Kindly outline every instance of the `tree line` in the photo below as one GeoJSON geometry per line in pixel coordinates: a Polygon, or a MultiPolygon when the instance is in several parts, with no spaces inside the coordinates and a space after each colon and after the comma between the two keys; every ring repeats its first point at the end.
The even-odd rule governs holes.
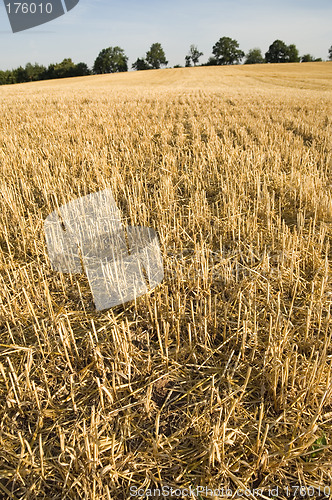
{"type": "Polygon", "coordinates": [[[60,63],[54,64],[50,64],[47,68],[44,66],[37,63],[33,64],[27,63],[25,67],[21,66],[13,70],[0,71],[0,85],[6,84],[19,83],[60,78],[65,78],[69,77],[90,75],[91,71],[88,67],[86,63],[82,62],[75,64],[69,57],[60,63]]]}
{"type": "MultiPolygon", "coordinates": [[[[29,63],[24,67],[21,66],[13,70],[0,71],[0,85],[33,81],[72,77],[77,76],[85,76],[93,74],[102,74],[128,71],[128,58],[122,48],[116,46],[102,49],[96,58],[91,69],[83,62],[76,64],[70,58],[66,58],[62,62],[50,65],[46,67],[37,63],[33,64],[29,63]]],[[[239,64],[244,60],[244,64],[306,62],[321,61],[321,58],[315,58],[310,54],[300,55],[295,44],[286,45],[282,40],[275,40],[270,46],[264,57],[260,48],[253,48],[246,54],[241,50],[237,41],[229,37],[221,37],[212,48],[212,54],[206,63],[200,66],[226,65],[239,64]]],[[[153,43],[143,58],[138,58],[132,65],[132,69],[138,70],[158,69],[168,64],[164,50],[160,43],[153,43]]],[[[188,53],[185,57],[185,66],[187,67],[199,65],[199,59],[204,55],[196,45],[191,45],[188,53]]],[[[332,62],[332,44],[328,51],[328,57],[332,62]]],[[[175,68],[181,66],[176,64],[175,68]]]]}

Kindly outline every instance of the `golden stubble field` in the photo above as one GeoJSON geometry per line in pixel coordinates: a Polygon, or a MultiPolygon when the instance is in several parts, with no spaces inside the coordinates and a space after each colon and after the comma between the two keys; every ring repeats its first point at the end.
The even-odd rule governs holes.
{"type": "Polygon", "coordinates": [[[153,490],[179,488],[174,498],[189,491],[192,498],[220,498],[223,488],[238,498],[238,489],[251,490],[251,498],[270,498],[272,486],[280,499],[300,495],[326,499],[332,484],[332,348],[331,344],[332,130],[332,63],[173,69],[82,78],[0,87],[0,497],[7,499],[125,499],[153,494],[153,490]],[[164,259],[165,280],[159,287],[134,302],[96,313],[86,278],[53,272],[48,261],[43,230],[43,219],[59,204],[110,186],[126,224],[155,227],[164,259]],[[198,497],[196,487],[209,487],[216,496],[203,489],[198,497]]]}

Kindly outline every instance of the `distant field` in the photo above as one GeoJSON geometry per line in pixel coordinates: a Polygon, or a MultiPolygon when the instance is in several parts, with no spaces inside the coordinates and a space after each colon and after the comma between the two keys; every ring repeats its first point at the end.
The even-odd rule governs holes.
{"type": "Polygon", "coordinates": [[[221,498],[222,487],[239,498],[239,489],[251,491],[252,498],[270,498],[273,487],[277,498],[328,498],[332,488],[332,347],[331,342],[332,266],[332,62],[249,66],[181,68],[75,78],[0,87],[0,499],[115,499],[142,498],[157,489],[179,489],[182,496],[200,486],[201,499],[221,498]],[[85,276],[56,273],[49,267],[42,222],[57,205],[110,186],[127,225],[151,226],[157,231],[164,261],[165,280],[158,288],[135,301],[97,314],[85,276]],[[217,493],[212,498],[204,487],[217,493]]]}
{"type": "Polygon", "coordinates": [[[197,89],[224,90],[232,87],[242,89],[241,87],[267,89],[274,87],[289,87],[303,89],[332,90],[332,62],[317,62],[315,63],[303,63],[247,65],[181,68],[143,71],[63,79],[0,87],[0,92],[19,93],[34,92],[38,89],[59,89],[64,87],[86,89],[90,87],[93,92],[100,91],[102,87],[109,88],[131,88],[135,89],[143,87],[165,87],[169,89],[197,89]]]}

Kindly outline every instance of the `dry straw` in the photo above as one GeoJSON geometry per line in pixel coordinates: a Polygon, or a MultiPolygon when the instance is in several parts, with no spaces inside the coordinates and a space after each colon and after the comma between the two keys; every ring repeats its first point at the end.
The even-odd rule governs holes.
{"type": "Polygon", "coordinates": [[[136,488],[207,486],[212,489],[261,488],[266,498],[269,487],[278,486],[279,498],[287,498],[286,489],[298,484],[319,496],[319,488],[331,485],[332,358],[331,341],[331,311],[332,131],[331,108],[332,66],[328,63],[253,68],[198,68],[144,72],[12,86],[0,89],[1,110],[0,119],[0,317],[1,321],[0,394],[0,497],[12,499],[127,499],[136,488]],[[154,227],[158,234],[165,267],[165,279],[159,287],[135,301],[98,314],[95,310],[86,278],[52,271],[47,256],[42,224],[48,213],[72,199],[110,186],[127,225],[154,227]]]}

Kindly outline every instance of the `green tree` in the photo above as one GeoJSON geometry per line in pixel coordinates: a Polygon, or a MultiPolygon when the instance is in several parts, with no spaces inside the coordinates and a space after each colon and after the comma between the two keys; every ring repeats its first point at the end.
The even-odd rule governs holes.
{"type": "Polygon", "coordinates": [[[15,83],[14,78],[13,72],[9,70],[5,70],[7,71],[0,71],[0,85],[11,84],[15,83]]]}
{"type": "Polygon", "coordinates": [[[309,54],[306,54],[301,57],[301,62],[313,62],[315,60],[313,56],[309,54]]]}
{"type": "Polygon", "coordinates": [[[269,47],[269,48],[265,55],[265,59],[267,63],[276,63],[287,62],[287,51],[288,47],[287,46],[283,41],[279,40],[275,40],[269,47]]]}
{"type": "Polygon", "coordinates": [[[197,46],[192,44],[190,47],[189,52],[185,59],[186,61],[186,66],[191,66],[190,61],[192,61],[195,67],[198,64],[199,60],[199,58],[204,54],[198,50],[197,46]]]}
{"type": "Polygon", "coordinates": [[[75,71],[75,76],[86,76],[91,75],[91,71],[85,62],[81,62],[77,64],[76,63],[74,73],[75,71]]]}
{"type": "Polygon", "coordinates": [[[329,60],[332,60],[332,44],[328,51],[329,56],[329,60]]]}
{"type": "Polygon", "coordinates": [[[149,50],[146,54],[146,61],[148,64],[152,69],[159,69],[161,65],[162,66],[167,66],[168,62],[165,55],[164,51],[160,43],[156,43],[152,44],[149,50]]]}
{"type": "Polygon", "coordinates": [[[55,69],[55,64],[51,63],[53,64],[49,64],[49,65],[45,72],[45,79],[52,79],[56,78],[55,69]]]}
{"type": "Polygon", "coordinates": [[[86,63],[80,63],[77,65],[73,62],[71,58],[65,58],[62,62],[54,64],[50,64],[46,70],[44,71],[42,79],[48,79],[67,78],[77,76],[82,76],[90,73],[85,73],[88,69],[86,63]]]}
{"type": "Polygon", "coordinates": [[[266,62],[271,63],[297,62],[300,60],[298,50],[294,44],[287,46],[283,41],[279,40],[275,40],[270,46],[268,51],[266,52],[265,57],[266,62]]]}
{"type": "Polygon", "coordinates": [[[36,64],[27,63],[25,67],[29,81],[38,81],[44,79],[46,70],[45,66],[34,63],[36,64]]]}
{"type": "Polygon", "coordinates": [[[298,62],[300,61],[299,52],[295,45],[296,44],[292,44],[288,46],[288,53],[287,51],[288,61],[286,62],[298,62]]]}
{"type": "Polygon", "coordinates": [[[137,60],[132,64],[132,68],[137,71],[151,69],[148,64],[145,60],[144,58],[137,58],[137,60]]]}
{"type": "Polygon", "coordinates": [[[75,67],[76,67],[71,58],[65,58],[62,62],[55,64],[53,70],[53,77],[56,78],[66,78],[76,76],[75,73],[75,67]]]}
{"type": "Polygon", "coordinates": [[[216,60],[218,65],[228,65],[238,63],[245,55],[243,51],[239,49],[239,45],[237,41],[228,37],[222,37],[213,47],[212,52],[216,60]]]}
{"type": "Polygon", "coordinates": [[[185,67],[191,67],[191,58],[188,54],[185,58],[185,67]]]}
{"type": "Polygon", "coordinates": [[[117,46],[115,47],[109,47],[101,51],[94,62],[93,71],[96,74],[102,74],[118,72],[124,72],[128,71],[127,60],[128,62],[128,57],[125,55],[124,50],[117,46]]]}
{"type": "Polygon", "coordinates": [[[13,74],[14,82],[17,83],[21,83],[29,81],[28,79],[28,75],[26,69],[21,66],[13,70],[13,74]]]}
{"type": "Polygon", "coordinates": [[[217,59],[215,57],[212,56],[208,59],[207,63],[206,63],[201,66],[214,66],[218,65],[217,59]]]}
{"type": "Polygon", "coordinates": [[[257,48],[254,48],[249,50],[248,54],[246,54],[246,58],[244,64],[259,64],[264,63],[264,59],[261,52],[261,49],[257,48]]]}

